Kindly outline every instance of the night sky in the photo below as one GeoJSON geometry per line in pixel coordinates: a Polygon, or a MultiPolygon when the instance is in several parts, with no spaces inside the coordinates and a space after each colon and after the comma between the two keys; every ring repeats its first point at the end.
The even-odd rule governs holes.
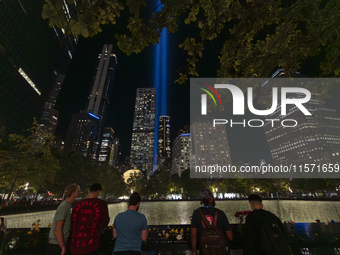
{"type": "MultiPolygon", "coordinates": [[[[113,44],[118,61],[115,72],[115,78],[112,85],[112,93],[106,115],[105,126],[112,127],[120,141],[123,157],[129,156],[132,132],[136,88],[153,87],[154,66],[158,64],[154,62],[154,46],[148,47],[141,53],[128,56],[118,49],[116,40],[114,36],[115,33],[124,33],[125,23],[118,23],[118,26],[103,26],[103,32],[91,38],[79,38],[79,42],[63,86],[57,99],[55,108],[60,112],[56,135],[64,139],[67,131],[72,114],[85,109],[95,73],[97,58],[104,44],[113,44]]],[[[189,81],[185,84],[175,84],[175,80],[179,77],[178,73],[186,64],[186,52],[177,46],[193,32],[186,28],[174,34],[168,34],[168,78],[167,85],[168,89],[167,108],[167,113],[170,117],[171,133],[171,142],[175,139],[180,128],[190,123],[189,100],[189,81]]],[[[227,131],[233,164],[241,160],[257,164],[259,159],[266,159],[270,164],[271,156],[262,129],[242,130],[229,128],[227,131]]],[[[203,57],[198,64],[198,71],[201,77],[216,77],[219,61],[217,57],[222,47],[222,43],[226,36],[221,36],[221,38],[209,43],[203,53],[203,57]]],[[[319,72],[317,59],[308,59],[299,72],[308,76],[315,76],[319,72]]]]}

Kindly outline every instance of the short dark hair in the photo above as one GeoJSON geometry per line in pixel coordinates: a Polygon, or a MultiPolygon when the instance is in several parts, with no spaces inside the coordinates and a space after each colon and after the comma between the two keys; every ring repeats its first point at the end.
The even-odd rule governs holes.
{"type": "Polygon", "coordinates": [[[135,192],[131,194],[129,201],[129,205],[131,205],[136,206],[141,200],[140,194],[136,192],[135,192]]]}
{"type": "Polygon", "coordinates": [[[253,202],[258,202],[262,203],[262,199],[259,195],[255,194],[252,194],[248,196],[248,198],[249,202],[255,201],[253,202]]]}
{"type": "Polygon", "coordinates": [[[102,186],[98,183],[94,183],[90,185],[90,192],[94,192],[100,190],[101,191],[102,190],[102,186]]]}

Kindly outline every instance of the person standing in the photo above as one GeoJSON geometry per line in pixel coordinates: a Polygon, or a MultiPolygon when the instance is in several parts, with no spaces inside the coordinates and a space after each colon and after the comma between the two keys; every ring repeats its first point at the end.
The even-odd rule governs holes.
{"type": "Polygon", "coordinates": [[[200,210],[202,211],[209,224],[212,225],[215,220],[216,213],[218,214],[217,219],[217,227],[222,234],[231,241],[233,237],[230,224],[224,212],[215,208],[215,200],[211,191],[207,190],[203,190],[200,194],[201,204],[205,205],[199,208],[194,211],[191,222],[191,242],[193,253],[193,255],[197,255],[197,249],[201,251],[201,240],[203,232],[206,227],[206,224],[204,224],[204,221],[200,212],[200,210]]]}
{"type": "Polygon", "coordinates": [[[76,255],[81,254],[93,255],[98,254],[100,243],[100,236],[103,229],[107,227],[110,219],[109,216],[107,202],[98,198],[99,195],[103,187],[98,183],[94,183],[90,185],[88,198],[82,200],[76,203],[73,207],[71,220],[72,238],[70,243],[70,247],[71,253],[76,255]]]}
{"type": "Polygon", "coordinates": [[[272,213],[268,211],[263,210],[262,198],[259,195],[253,194],[248,196],[248,198],[252,211],[247,215],[246,220],[243,236],[244,242],[244,255],[290,255],[292,254],[289,246],[287,242],[287,234],[281,221],[277,216],[272,213]]]}
{"type": "Polygon", "coordinates": [[[113,230],[113,238],[116,238],[114,249],[114,255],[141,255],[141,250],[142,242],[147,240],[148,233],[147,226],[147,222],[146,218],[144,214],[138,213],[139,208],[141,199],[139,193],[135,192],[130,196],[128,210],[124,212],[117,215],[114,221],[113,230]]]}
{"type": "Polygon", "coordinates": [[[54,217],[49,234],[49,242],[47,248],[46,255],[59,255],[70,254],[68,250],[67,244],[70,232],[71,212],[73,201],[78,197],[79,189],[77,184],[72,184],[67,186],[64,193],[65,199],[58,207],[54,216],[54,217]]]}

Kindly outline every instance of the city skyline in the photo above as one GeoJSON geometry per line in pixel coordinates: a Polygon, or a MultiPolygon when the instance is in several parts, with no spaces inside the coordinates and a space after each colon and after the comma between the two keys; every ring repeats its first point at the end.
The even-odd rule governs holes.
{"type": "Polygon", "coordinates": [[[327,12],[337,15],[331,5],[323,2],[305,8],[308,3],[298,1],[290,7],[285,1],[276,5],[274,13],[266,4],[232,2],[228,5],[222,1],[205,3],[187,2],[186,11],[181,10],[182,2],[173,5],[169,2],[149,1],[134,13],[130,2],[119,2],[125,7],[116,23],[103,24],[101,12],[92,19],[83,20],[79,14],[91,9],[93,13],[108,5],[111,1],[99,1],[85,7],[76,0],[56,2],[43,0],[30,4],[26,1],[1,0],[0,5],[0,74],[0,114],[1,170],[4,176],[2,191],[11,197],[59,197],[69,182],[77,183],[83,193],[90,182],[102,183],[104,198],[114,199],[136,190],[147,199],[168,198],[195,198],[199,190],[210,189],[221,198],[243,197],[255,192],[268,197],[287,198],[302,192],[324,197],[340,196],[339,184],[333,171],[333,165],[340,166],[340,102],[337,98],[340,93],[340,83],[338,66],[336,37],[336,29],[322,21],[328,20],[327,12]],[[251,169],[270,169],[279,165],[300,171],[300,176],[260,175],[207,175],[195,176],[191,170],[206,173],[205,169],[216,169],[220,166],[229,167],[233,170],[251,169]],[[309,91],[302,89],[304,82],[280,86],[277,77],[284,73],[292,79],[297,74],[314,80],[317,84],[305,84],[309,91]],[[123,174],[132,168],[144,173],[125,184],[122,179],[123,174]],[[220,121],[217,127],[208,119],[200,121],[191,116],[192,109],[202,115],[207,115],[220,121]],[[316,164],[319,171],[318,175],[307,175],[305,169],[316,164]],[[247,83],[225,81],[229,79],[242,79],[247,77],[255,79],[247,83]],[[209,18],[209,10],[219,11],[222,16],[209,18]],[[283,12],[293,16],[298,13],[303,16],[287,20],[283,12]],[[312,19],[309,14],[317,16],[321,21],[311,25],[312,19]],[[295,122],[297,127],[285,126],[282,122],[295,122]],[[137,14],[142,24],[135,24],[137,14]],[[214,4],[225,4],[225,10],[214,4]],[[307,116],[301,108],[312,113],[307,116]],[[201,81],[210,78],[210,82],[201,81]]]}
{"type": "MultiPolygon", "coordinates": [[[[127,56],[116,49],[119,62],[116,67],[115,84],[112,89],[112,97],[108,106],[108,119],[103,125],[111,127],[115,130],[115,136],[119,138],[122,144],[122,150],[123,157],[129,156],[132,131],[133,115],[136,91],[137,87],[154,87],[154,69],[152,66],[155,60],[155,49],[150,48],[138,55],[131,57],[127,56]]],[[[99,42],[109,43],[106,37],[111,33],[109,27],[106,36],[95,38],[84,39],[80,39],[80,46],[77,48],[75,60],[71,66],[69,75],[66,78],[65,85],[57,101],[57,107],[62,114],[56,135],[64,138],[70,118],[73,113],[84,109],[89,89],[89,85],[85,86],[84,84],[89,84],[89,79],[93,74],[93,70],[89,67],[94,65],[94,61],[92,60],[95,56],[92,51],[99,48],[99,42]],[[79,75],[79,70],[83,71],[79,75]]],[[[173,105],[176,104],[170,97],[178,97],[182,103],[187,104],[184,108],[189,109],[189,100],[185,100],[189,91],[189,87],[186,88],[178,84],[173,84],[176,76],[173,64],[168,70],[169,76],[171,76],[168,95],[169,114],[184,115],[181,119],[176,118],[173,120],[175,133],[182,125],[189,124],[189,112],[181,111],[182,109],[174,109],[173,105]],[[187,122],[182,120],[187,118],[187,122]],[[175,87],[175,90],[170,88],[175,87]]],[[[176,48],[175,44],[169,47],[176,48]]],[[[165,108],[164,103],[161,107],[165,108]]]]}
{"type": "MultiPolygon", "coordinates": [[[[86,104],[92,80],[97,55],[104,44],[113,44],[119,59],[117,85],[113,90],[112,104],[108,106],[109,114],[108,120],[105,126],[112,127],[115,131],[115,136],[119,138],[122,144],[123,156],[129,156],[130,144],[132,132],[133,112],[135,93],[137,87],[154,87],[155,61],[155,46],[151,46],[138,55],[127,56],[117,48],[114,36],[115,31],[112,27],[104,26],[103,32],[92,38],[80,38],[70,67],[67,72],[64,84],[57,99],[55,108],[59,113],[59,123],[55,134],[65,140],[66,132],[69,125],[72,114],[84,109],[86,104]]],[[[170,141],[174,142],[176,131],[186,124],[189,124],[189,113],[185,110],[189,110],[189,88],[185,83],[184,85],[174,84],[174,80],[178,78],[176,71],[185,65],[185,55],[183,50],[179,49],[177,45],[188,31],[183,31],[173,35],[169,36],[168,51],[172,53],[168,57],[168,64],[167,68],[168,80],[167,107],[172,129],[170,141]]],[[[200,65],[200,72],[201,76],[212,77],[216,76],[217,64],[213,57],[209,56],[218,54],[220,49],[219,46],[212,50],[213,54],[205,54],[205,58],[200,65]]],[[[231,131],[230,137],[231,156],[252,153],[249,149],[237,144],[239,135],[237,131],[231,131]]],[[[303,73],[311,75],[315,73],[315,59],[313,63],[309,63],[301,67],[301,73],[303,73]]],[[[270,155],[269,150],[265,145],[256,140],[252,142],[267,150],[267,155],[270,155]]],[[[254,154],[250,161],[255,162],[263,157],[254,154]]],[[[64,33],[58,30],[59,36],[64,33]]],[[[114,29],[120,29],[119,26],[114,29]]],[[[264,157],[268,162],[268,158],[264,157]]],[[[52,27],[50,30],[54,31],[52,27]]]]}
{"type": "MultiPolygon", "coordinates": [[[[122,153],[124,157],[129,156],[132,131],[132,129],[128,135],[129,126],[132,126],[133,120],[133,116],[127,117],[133,113],[134,99],[135,90],[125,94],[124,89],[129,90],[138,86],[136,84],[130,88],[125,87],[121,80],[117,82],[117,86],[112,89],[120,92],[113,91],[114,97],[117,96],[125,99],[118,100],[112,99],[114,105],[110,105],[111,110],[119,114],[113,114],[110,116],[112,125],[105,124],[111,127],[116,131],[115,136],[119,138],[122,144],[123,149],[122,153]],[[115,126],[117,122],[121,122],[124,134],[115,126]],[[123,110],[120,106],[120,103],[124,104],[123,110]],[[120,118],[121,115],[125,116],[120,118]]],[[[259,132],[262,134],[256,134],[250,133],[247,138],[244,138],[248,143],[251,138],[253,143],[264,149],[262,149],[255,152],[251,150],[250,146],[240,145],[239,132],[234,130],[227,130],[228,136],[230,137],[231,157],[233,158],[233,162],[238,162],[242,155],[248,154],[250,156],[245,160],[256,164],[260,159],[264,159],[270,163],[271,159],[269,148],[265,140],[264,132],[259,132]],[[260,150],[264,151],[264,153],[260,154],[260,150]]],[[[189,116],[186,116],[186,110],[183,104],[186,100],[177,101],[176,98],[181,96],[187,97],[186,89],[185,85],[177,85],[178,90],[175,89],[176,93],[172,93],[171,88],[169,94],[174,97],[172,100],[168,100],[170,104],[177,104],[177,107],[182,109],[176,109],[177,113],[172,117],[169,113],[172,122],[177,120],[177,125],[171,124],[173,132],[171,132],[171,142],[173,142],[176,137],[175,135],[180,128],[189,122],[189,116]],[[185,114],[185,117],[181,117],[181,114],[185,114]]],[[[149,49],[149,52],[135,56],[140,61],[145,61],[145,56],[152,56],[152,49],[149,49]]],[[[150,69],[149,79],[152,80],[153,69],[149,66],[150,62],[146,61],[147,65],[146,69],[150,69]]],[[[117,68],[122,67],[122,62],[127,61],[126,63],[131,63],[123,56],[117,68]]],[[[136,70],[137,74],[137,79],[145,76],[136,70]]],[[[119,71],[117,71],[116,79],[122,79],[119,71]]],[[[141,84],[145,84],[145,79],[142,79],[141,84]]],[[[141,65],[137,61],[137,65],[141,65]]],[[[189,106],[186,107],[189,111],[189,106]]],[[[173,73],[173,80],[175,76],[173,73]]],[[[132,67],[131,70],[135,71],[132,67]]],[[[124,78],[127,79],[126,75],[124,78]]]]}

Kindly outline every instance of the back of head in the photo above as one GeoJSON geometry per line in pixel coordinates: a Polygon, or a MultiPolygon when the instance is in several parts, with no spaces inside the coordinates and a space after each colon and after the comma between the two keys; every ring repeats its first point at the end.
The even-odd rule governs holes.
{"type": "Polygon", "coordinates": [[[72,184],[66,187],[64,193],[65,191],[65,197],[67,198],[71,197],[72,193],[75,192],[78,187],[78,185],[74,183],[75,184],[72,184]]]}
{"type": "Polygon", "coordinates": [[[249,203],[250,203],[254,205],[261,205],[262,203],[262,199],[259,195],[253,194],[252,194],[248,196],[249,203]]]}
{"type": "Polygon", "coordinates": [[[202,190],[200,194],[201,204],[204,204],[204,206],[208,206],[209,202],[209,200],[212,196],[213,198],[213,195],[211,191],[209,190],[202,190]]]}
{"type": "Polygon", "coordinates": [[[136,192],[135,192],[131,194],[129,201],[129,206],[132,205],[132,206],[136,206],[141,200],[140,194],[136,192]]]}
{"type": "Polygon", "coordinates": [[[100,190],[102,190],[102,186],[98,183],[94,183],[90,185],[90,192],[102,191],[100,190]]]}

